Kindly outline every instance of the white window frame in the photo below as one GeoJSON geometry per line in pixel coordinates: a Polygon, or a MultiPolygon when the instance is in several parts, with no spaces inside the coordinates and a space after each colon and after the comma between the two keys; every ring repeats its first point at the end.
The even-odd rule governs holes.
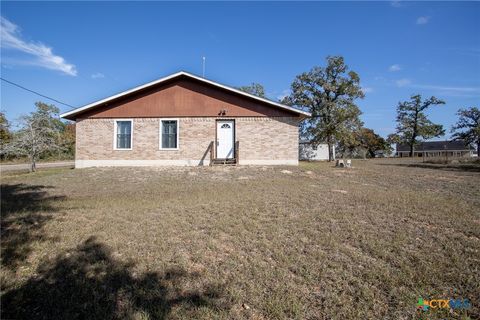
{"type": "Polygon", "coordinates": [[[113,136],[114,134],[113,143],[113,148],[114,150],[123,151],[128,151],[133,149],[133,142],[134,124],[133,119],[114,119],[114,129],[113,136]],[[127,121],[131,123],[131,133],[130,148],[117,148],[117,122],[119,122],[120,121],[127,121]]]}
{"type": "Polygon", "coordinates": [[[179,118],[160,118],[159,121],[159,150],[172,151],[179,150],[180,125],[180,123],[179,118]],[[177,135],[176,148],[162,148],[162,143],[163,125],[163,121],[176,121],[177,123],[177,135]]]}

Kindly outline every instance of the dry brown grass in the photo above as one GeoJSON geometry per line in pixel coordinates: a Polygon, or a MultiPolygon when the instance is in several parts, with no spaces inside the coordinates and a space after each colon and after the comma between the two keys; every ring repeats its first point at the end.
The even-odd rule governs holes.
{"type": "Polygon", "coordinates": [[[480,318],[480,252],[480,173],[473,167],[440,166],[386,159],[369,161],[355,161],[352,169],[335,169],[328,163],[303,163],[298,167],[234,167],[149,169],[145,168],[51,169],[32,174],[14,174],[2,177],[2,317],[27,319],[108,318],[155,319],[161,318],[346,319],[480,318]],[[469,298],[474,308],[463,312],[432,311],[416,313],[416,300],[420,298],[469,298]]]}

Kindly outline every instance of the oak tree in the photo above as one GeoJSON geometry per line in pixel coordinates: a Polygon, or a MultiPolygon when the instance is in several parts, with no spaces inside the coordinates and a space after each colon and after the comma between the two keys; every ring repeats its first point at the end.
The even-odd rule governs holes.
{"type": "Polygon", "coordinates": [[[367,151],[367,156],[373,158],[376,156],[377,152],[390,153],[391,151],[391,147],[389,143],[385,139],[379,135],[372,129],[367,128],[363,127],[360,131],[359,135],[360,145],[363,148],[367,151]]]}
{"type": "Polygon", "coordinates": [[[457,113],[459,118],[456,124],[452,128],[452,133],[454,133],[452,137],[454,140],[458,140],[462,139],[468,144],[475,144],[477,148],[477,154],[480,158],[480,110],[476,107],[470,107],[472,108],[460,109],[457,113]]]}
{"type": "Polygon", "coordinates": [[[445,132],[442,125],[436,124],[429,120],[425,112],[429,108],[433,106],[445,104],[445,102],[432,96],[428,99],[422,100],[422,96],[418,94],[416,95],[412,95],[409,101],[400,102],[397,107],[397,113],[396,122],[397,120],[396,132],[388,137],[389,142],[408,145],[410,149],[410,156],[413,156],[415,146],[421,142],[421,139],[425,140],[436,137],[442,136],[445,132]]]}
{"type": "Polygon", "coordinates": [[[5,155],[5,148],[7,144],[11,141],[12,135],[11,131],[10,130],[10,124],[6,117],[5,113],[1,112],[0,113],[0,157],[3,159],[5,155]]]}
{"type": "Polygon", "coordinates": [[[253,95],[263,98],[265,98],[265,92],[264,87],[260,84],[256,83],[252,83],[251,85],[244,86],[237,88],[240,90],[253,95]]]}
{"type": "Polygon", "coordinates": [[[356,99],[363,98],[364,94],[360,86],[360,79],[357,73],[349,70],[342,56],[328,56],[326,67],[315,66],[309,71],[301,74],[296,77],[291,86],[292,93],[283,102],[310,112],[313,115],[302,122],[301,135],[313,143],[327,143],[329,152],[329,161],[334,160],[333,147],[338,142],[347,142],[352,139],[353,132],[360,129],[362,124],[359,118],[361,112],[355,103],[356,99]]]}

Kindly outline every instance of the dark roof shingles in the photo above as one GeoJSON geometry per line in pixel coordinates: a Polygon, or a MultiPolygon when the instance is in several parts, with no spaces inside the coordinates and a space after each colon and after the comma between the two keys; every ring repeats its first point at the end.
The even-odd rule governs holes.
{"type": "MultiPolygon", "coordinates": [[[[453,141],[439,141],[423,142],[413,148],[416,151],[432,151],[447,150],[451,151],[470,150],[470,147],[465,145],[465,142],[462,140],[457,140],[453,141]]],[[[403,144],[397,144],[396,149],[398,151],[410,151],[409,145],[403,144]]]]}

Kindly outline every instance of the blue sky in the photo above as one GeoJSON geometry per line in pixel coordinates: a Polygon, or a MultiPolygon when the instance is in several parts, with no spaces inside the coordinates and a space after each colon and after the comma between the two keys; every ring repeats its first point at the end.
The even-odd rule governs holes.
{"type": "MultiPolygon", "coordinates": [[[[448,103],[429,112],[433,121],[443,124],[448,130],[455,121],[458,107],[480,106],[480,2],[281,2],[240,2],[177,3],[147,2],[7,2],[1,1],[2,27],[1,74],[4,78],[77,107],[180,70],[201,74],[202,56],[206,56],[206,78],[233,86],[240,86],[255,82],[263,84],[269,97],[276,99],[287,93],[294,77],[316,65],[324,65],[326,55],[343,55],[349,67],[360,75],[366,98],[358,101],[365,125],[385,136],[395,130],[395,109],[399,101],[408,99],[411,94],[434,95],[448,103]]],[[[1,81],[1,108],[11,120],[33,110],[35,101],[46,100],[1,81]]],[[[57,104],[63,112],[71,109],[57,104]]]]}

